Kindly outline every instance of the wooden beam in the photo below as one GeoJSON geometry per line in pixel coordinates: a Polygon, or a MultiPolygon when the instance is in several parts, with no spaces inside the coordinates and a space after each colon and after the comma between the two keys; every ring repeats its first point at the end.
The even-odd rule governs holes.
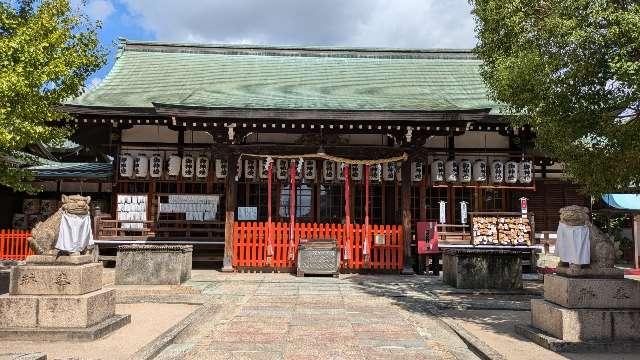
{"type": "Polygon", "coordinates": [[[225,186],[225,239],[223,265],[222,271],[230,272],[233,271],[232,263],[233,261],[233,227],[235,219],[235,214],[237,203],[237,181],[236,183],[237,167],[236,165],[238,157],[233,153],[228,153],[228,168],[225,186]]]}
{"type": "Polygon", "coordinates": [[[411,161],[404,161],[401,166],[401,192],[402,220],[404,239],[404,261],[402,273],[404,275],[413,275],[414,273],[412,266],[411,241],[411,205],[410,201],[411,185],[411,161]]]}

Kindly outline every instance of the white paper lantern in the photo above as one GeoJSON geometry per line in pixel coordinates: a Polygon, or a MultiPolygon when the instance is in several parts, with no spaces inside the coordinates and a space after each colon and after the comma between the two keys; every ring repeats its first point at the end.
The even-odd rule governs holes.
{"type": "Polygon", "coordinates": [[[473,177],[476,182],[483,182],[487,180],[487,166],[486,161],[482,160],[476,160],[473,166],[473,177]]]}
{"type": "Polygon", "coordinates": [[[180,173],[181,169],[182,159],[178,156],[174,154],[169,157],[168,167],[168,171],[167,172],[169,176],[178,176],[180,173]]]}
{"type": "Polygon", "coordinates": [[[397,171],[395,163],[385,163],[383,167],[383,177],[385,181],[391,181],[395,180],[397,171]]]}
{"type": "Polygon", "coordinates": [[[119,173],[121,177],[131,177],[133,174],[133,157],[128,153],[124,153],[120,155],[119,169],[120,169],[119,173]]]}
{"type": "Polygon", "coordinates": [[[472,165],[471,161],[464,159],[460,162],[460,181],[464,183],[468,183],[471,182],[472,178],[472,165]]]}
{"type": "Polygon", "coordinates": [[[224,159],[215,159],[215,172],[216,178],[221,179],[226,177],[228,173],[228,161],[224,159]]]}
{"type": "Polygon", "coordinates": [[[454,160],[450,160],[445,163],[445,175],[447,182],[457,182],[459,178],[459,170],[458,163],[454,160]]]}
{"type": "Polygon", "coordinates": [[[300,180],[302,177],[304,170],[304,161],[303,159],[299,159],[297,160],[291,160],[290,166],[294,166],[296,170],[296,180],[300,180]]]}
{"type": "Polygon", "coordinates": [[[323,177],[325,181],[329,181],[334,180],[336,172],[336,166],[335,162],[328,160],[324,160],[323,163],[323,177]]]}
{"type": "Polygon", "coordinates": [[[276,162],[277,178],[281,180],[285,180],[288,178],[289,164],[289,160],[283,159],[278,159],[276,162]]]}
{"type": "Polygon", "coordinates": [[[369,180],[374,181],[379,181],[381,180],[381,176],[382,168],[381,164],[375,164],[369,166],[369,180]]]}
{"type": "Polygon", "coordinates": [[[244,172],[245,178],[250,179],[255,179],[257,174],[257,164],[255,160],[245,160],[244,165],[244,172]]]}
{"type": "Polygon", "coordinates": [[[431,176],[432,182],[440,182],[444,181],[445,177],[445,169],[444,162],[441,160],[434,160],[431,164],[431,176]]]}
{"type": "Polygon", "coordinates": [[[316,161],[314,160],[305,160],[304,163],[304,178],[308,180],[314,180],[316,177],[316,161]]]}
{"type": "Polygon", "coordinates": [[[502,183],[504,179],[504,165],[501,161],[497,160],[496,160],[492,162],[491,171],[491,179],[493,183],[502,183]]]}
{"type": "Polygon", "coordinates": [[[185,154],[182,159],[182,176],[185,177],[193,177],[195,170],[195,166],[193,156],[189,154],[185,154]]]}
{"type": "Polygon", "coordinates": [[[508,161],[505,165],[505,174],[504,178],[506,183],[513,184],[517,182],[518,178],[518,166],[517,162],[513,161],[508,161]]]}
{"type": "Polygon", "coordinates": [[[239,157],[236,163],[236,181],[242,174],[242,161],[239,157]]]}
{"type": "Polygon", "coordinates": [[[423,177],[424,167],[422,162],[418,161],[416,162],[412,162],[411,166],[412,180],[412,181],[417,182],[422,181],[423,177]]]}
{"type": "Polygon", "coordinates": [[[350,179],[358,181],[362,179],[363,166],[360,164],[352,164],[350,167],[350,179]]]}
{"type": "Polygon", "coordinates": [[[153,178],[158,178],[162,176],[163,160],[163,159],[162,155],[158,153],[153,153],[150,159],[150,176],[153,178]]]}
{"type": "Polygon", "coordinates": [[[336,168],[336,176],[338,180],[343,181],[345,180],[344,171],[344,167],[349,165],[342,163],[337,163],[336,168]]]}
{"type": "Polygon", "coordinates": [[[196,174],[198,178],[205,178],[208,176],[209,170],[209,160],[207,156],[205,155],[201,155],[197,157],[196,166],[196,174]]]}
{"type": "Polygon", "coordinates": [[[519,168],[519,181],[522,183],[528,184],[532,182],[533,180],[533,162],[531,161],[524,161],[520,163],[519,168]]]}
{"type": "Polygon", "coordinates": [[[268,179],[268,170],[265,165],[266,164],[266,160],[259,160],[258,166],[259,168],[258,170],[260,178],[264,179],[268,179]]]}
{"type": "Polygon", "coordinates": [[[136,177],[141,177],[143,178],[147,176],[149,165],[148,157],[143,154],[139,154],[135,157],[134,162],[134,173],[136,177]]]}

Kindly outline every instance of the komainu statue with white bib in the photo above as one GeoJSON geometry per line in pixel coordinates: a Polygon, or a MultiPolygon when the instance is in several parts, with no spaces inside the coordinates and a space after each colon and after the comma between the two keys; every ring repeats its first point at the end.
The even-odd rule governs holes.
{"type": "Polygon", "coordinates": [[[615,249],[613,240],[590,221],[589,209],[582,206],[572,205],[560,209],[560,221],[557,233],[556,251],[561,261],[557,269],[557,274],[572,277],[618,278],[623,277],[623,271],[615,268],[615,249]]]}
{"type": "Polygon", "coordinates": [[[46,220],[37,224],[32,231],[32,235],[29,239],[29,244],[37,255],[57,255],[61,252],[75,256],[88,253],[93,251],[94,244],[91,226],[91,220],[89,208],[91,197],[86,197],[79,195],[62,196],[62,205],[60,209],[46,220]]]}

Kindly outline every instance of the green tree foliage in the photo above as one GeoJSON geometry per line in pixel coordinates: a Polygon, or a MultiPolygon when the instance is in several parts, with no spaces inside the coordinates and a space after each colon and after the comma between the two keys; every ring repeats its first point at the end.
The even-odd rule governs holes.
{"type": "Polygon", "coordinates": [[[476,50],[483,62],[482,75],[494,99],[505,104],[505,114],[519,114],[510,117],[516,125],[530,124],[537,133],[536,144],[541,151],[564,163],[566,172],[570,178],[580,184],[587,193],[596,194],[627,189],[630,184],[640,184],[640,122],[638,118],[640,109],[640,2],[628,0],[471,0],[477,23],[476,29],[479,40],[476,50]]]}
{"type": "Polygon", "coordinates": [[[97,37],[98,23],[91,22],[88,18],[71,7],[68,0],[17,1],[13,0],[0,0],[0,159],[0,184],[19,190],[32,190],[26,182],[32,175],[16,164],[22,161],[19,151],[29,144],[38,143],[57,143],[70,134],[70,128],[52,125],[62,122],[66,116],[56,108],[65,100],[79,95],[82,91],[87,78],[104,64],[105,52],[99,45],[97,37]]]}

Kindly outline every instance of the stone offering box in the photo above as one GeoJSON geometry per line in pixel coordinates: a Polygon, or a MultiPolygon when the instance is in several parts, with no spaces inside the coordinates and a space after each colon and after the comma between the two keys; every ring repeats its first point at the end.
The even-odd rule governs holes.
{"type": "Polygon", "coordinates": [[[521,258],[524,253],[530,253],[532,248],[523,248],[501,249],[485,248],[452,248],[443,250],[443,281],[450,286],[467,289],[502,289],[509,290],[522,288],[522,263],[521,258]]]}
{"type": "Polygon", "coordinates": [[[86,341],[96,339],[129,323],[130,315],[115,315],[115,289],[102,289],[102,264],[94,262],[92,255],[68,256],[31,255],[27,258],[26,264],[16,266],[11,269],[9,294],[0,295],[0,338],[11,339],[48,341],[63,340],[86,341]]]}
{"type": "Polygon", "coordinates": [[[115,280],[115,285],[179,285],[191,278],[192,260],[193,247],[190,245],[120,245],[117,250],[115,280]]]}
{"type": "Polygon", "coordinates": [[[297,269],[297,276],[304,276],[304,274],[330,274],[335,276],[339,274],[340,260],[340,252],[336,240],[323,240],[301,241],[298,252],[297,269]]]}

